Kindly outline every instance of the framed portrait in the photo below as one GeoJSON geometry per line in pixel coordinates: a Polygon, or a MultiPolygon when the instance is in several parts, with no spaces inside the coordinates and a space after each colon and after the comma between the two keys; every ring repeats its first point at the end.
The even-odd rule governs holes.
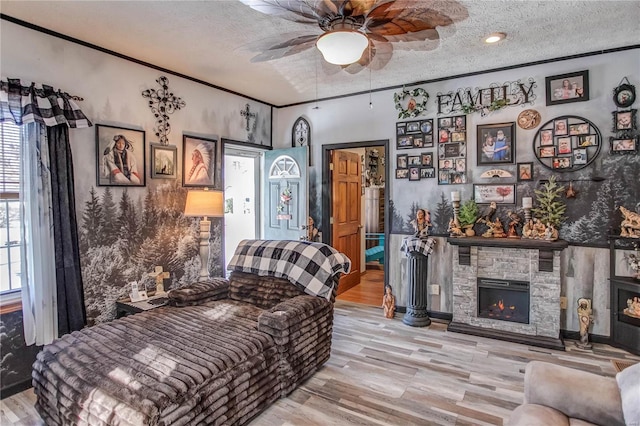
{"type": "Polygon", "coordinates": [[[217,144],[217,140],[191,136],[183,135],[183,169],[182,178],[184,187],[213,187],[215,183],[215,175],[217,144]]]}
{"type": "Polygon", "coordinates": [[[455,171],[457,172],[464,173],[466,170],[466,159],[462,158],[457,158],[455,161],[455,171]]]}
{"type": "Polygon", "coordinates": [[[146,174],[145,161],[145,132],[140,130],[96,124],[96,154],[97,186],[146,186],[145,178],[146,174]]]}
{"type": "Polygon", "coordinates": [[[451,135],[451,140],[454,142],[464,142],[466,138],[466,132],[452,132],[451,135]]]}
{"type": "Polygon", "coordinates": [[[438,125],[439,129],[452,127],[452,117],[446,117],[438,119],[438,125]]]}
{"type": "Polygon", "coordinates": [[[576,165],[580,165],[587,164],[588,157],[587,150],[586,148],[577,148],[573,150],[573,164],[576,165]]]}
{"type": "Polygon", "coordinates": [[[400,169],[406,169],[408,166],[408,155],[406,154],[397,154],[397,168],[400,169]]]}
{"type": "Polygon", "coordinates": [[[177,177],[177,147],[173,145],[165,145],[154,143],[150,143],[151,151],[151,178],[161,178],[172,179],[177,177]]]}
{"type": "Polygon", "coordinates": [[[453,170],[454,168],[454,163],[452,160],[448,159],[440,159],[439,162],[439,169],[442,170],[453,170]]]}
{"type": "Polygon", "coordinates": [[[439,143],[446,143],[450,142],[450,133],[448,129],[446,128],[440,128],[438,132],[438,139],[439,143]]]}
{"type": "Polygon", "coordinates": [[[624,138],[610,138],[611,152],[613,154],[619,155],[620,154],[635,154],[638,149],[638,137],[626,137],[624,138]]]}
{"type": "Polygon", "coordinates": [[[411,155],[413,156],[408,156],[408,165],[409,167],[414,166],[421,166],[422,164],[421,159],[422,161],[421,156],[417,155],[411,155]]]}
{"type": "Polygon", "coordinates": [[[588,134],[590,130],[590,127],[588,123],[580,123],[576,124],[571,124],[569,127],[569,134],[572,135],[579,135],[588,134]]]}
{"type": "Polygon", "coordinates": [[[581,147],[595,146],[598,142],[597,136],[595,135],[586,135],[584,136],[579,136],[578,139],[578,146],[581,147]]]}
{"type": "Polygon", "coordinates": [[[421,179],[435,178],[435,168],[433,167],[422,167],[421,170],[421,179]]]}
{"type": "Polygon", "coordinates": [[[636,93],[635,86],[628,83],[628,79],[626,84],[621,84],[614,89],[613,100],[617,107],[622,108],[626,108],[632,105],[635,101],[636,97],[636,93]]]}
{"type": "Polygon", "coordinates": [[[420,167],[410,167],[409,170],[409,180],[412,181],[416,181],[420,180],[420,167]]]}
{"type": "Polygon", "coordinates": [[[462,132],[466,133],[466,116],[462,115],[461,116],[457,116],[453,117],[453,131],[458,133],[462,132]]]}
{"type": "Polygon", "coordinates": [[[572,138],[570,137],[559,137],[558,140],[558,154],[570,154],[572,150],[572,138]]]}
{"type": "Polygon", "coordinates": [[[406,125],[406,132],[409,133],[415,133],[420,132],[420,122],[418,121],[414,121],[416,122],[408,122],[406,125]]]}
{"type": "Polygon", "coordinates": [[[429,120],[425,120],[421,121],[420,126],[420,131],[424,134],[431,134],[433,129],[433,120],[431,119],[427,119],[429,120]]]}
{"type": "Polygon", "coordinates": [[[515,122],[505,123],[481,125],[477,125],[477,164],[480,165],[513,163],[513,160],[516,147],[516,139],[515,122]]]}
{"type": "Polygon", "coordinates": [[[407,168],[403,169],[396,169],[396,179],[407,179],[409,174],[409,169],[407,168]]]}
{"type": "Polygon", "coordinates": [[[512,184],[474,184],[473,187],[474,199],[477,204],[485,204],[493,202],[497,204],[515,204],[516,200],[516,185],[512,184]]]}
{"type": "Polygon", "coordinates": [[[433,167],[433,155],[430,151],[429,153],[422,153],[421,156],[421,165],[424,167],[433,167]]]}
{"type": "Polygon", "coordinates": [[[433,139],[433,134],[423,134],[423,147],[432,147],[434,146],[433,139]]]}
{"type": "Polygon", "coordinates": [[[632,110],[622,111],[613,111],[614,119],[614,131],[627,131],[636,130],[636,114],[637,110],[633,109],[632,110]]]}
{"type": "Polygon", "coordinates": [[[555,157],[554,159],[553,157],[552,165],[553,169],[566,169],[571,167],[571,157],[555,157]]]}
{"type": "Polygon", "coordinates": [[[396,135],[401,136],[406,134],[406,123],[402,122],[404,123],[396,123],[396,135]]]}
{"type": "Polygon", "coordinates": [[[418,148],[424,147],[423,146],[424,144],[423,139],[422,137],[414,137],[413,140],[413,147],[418,148]]]}
{"type": "Polygon", "coordinates": [[[438,184],[448,184],[450,183],[448,171],[439,171],[438,174],[438,184]]]}
{"type": "Polygon", "coordinates": [[[554,135],[557,136],[561,136],[568,135],[568,128],[567,119],[558,119],[554,120],[554,135]]]}
{"type": "Polygon", "coordinates": [[[397,136],[397,149],[408,149],[413,148],[413,137],[411,136],[405,135],[403,136],[397,136]]]}
{"type": "Polygon", "coordinates": [[[532,162],[529,162],[525,163],[518,163],[517,165],[518,181],[532,181],[533,179],[533,164],[532,162]]]}
{"type": "Polygon", "coordinates": [[[466,183],[466,177],[464,173],[452,173],[449,178],[451,184],[462,184],[466,183]]]}
{"type": "Polygon", "coordinates": [[[553,134],[553,130],[549,129],[550,130],[544,130],[540,132],[540,145],[543,146],[550,146],[554,145],[553,134]]]}
{"type": "Polygon", "coordinates": [[[546,97],[546,106],[567,103],[589,101],[589,83],[588,70],[577,72],[545,77],[546,97]]]}
{"type": "Polygon", "coordinates": [[[539,150],[539,157],[543,158],[547,158],[554,157],[555,155],[555,148],[556,147],[553,146],[549,147],[540,147],[539,150]]]}

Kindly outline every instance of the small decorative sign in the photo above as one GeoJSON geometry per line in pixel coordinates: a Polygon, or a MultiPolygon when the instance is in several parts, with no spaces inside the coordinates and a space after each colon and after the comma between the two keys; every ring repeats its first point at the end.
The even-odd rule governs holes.
{"type": "Polygon", "coordinates": [[[482,173],[480,177],[483,178],[492,178],[496,177],[503,178],[512,177],[513,175],[509,171],[500,169],[492,169],[486,171],[482,173]]]}
{"type": "Polygon", "coordinates": [[[469,113],[479,111],[484,114],[488,111],[492,111],[500,109],[507,106],[513,106],[531,103],[537,98],[532,89],[537,87],[535,80],[531,77],[524,83],[519,80],[515,81],[506,82],[501,85],[494,83],[486,88],[477,88],[473,91],[469,88],[461,88],[456,91],[437,95],[438,115],[447,114],[453,114],[461,112],[469,113]]]}

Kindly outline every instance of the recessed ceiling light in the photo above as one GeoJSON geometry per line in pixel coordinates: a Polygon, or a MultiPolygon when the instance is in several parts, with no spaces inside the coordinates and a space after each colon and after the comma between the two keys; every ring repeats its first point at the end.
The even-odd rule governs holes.
{"type": "Polygon", "coordinates": [[[485,42],[491,44],[491,43],[495,43],[502,40],[506,38],[506,34],[501,32],[496,32],[498,33],[493,33],[488,36],[485,40],[485,42]]]}

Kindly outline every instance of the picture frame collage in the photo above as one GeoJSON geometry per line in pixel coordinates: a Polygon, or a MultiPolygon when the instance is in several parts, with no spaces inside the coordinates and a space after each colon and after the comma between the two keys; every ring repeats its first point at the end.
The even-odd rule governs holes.
{"type": "Polygon", "coordinates": [[[613,155],[635,155],[638,151],[639,138],[634,134],[637,130],[637,109],[630,109],[628,110],[618,110],[612,112],[613,118],[613,126],[612,130],[616,136],[610,137],[610,153],[613,155]]]}
{"type": "Polygon", "coordinates": [[[438,118],[438,185],[462,184],[467,183],[467,128],[465,115],[458,115],[460,116],[444,117],[438,118]]]}
{"type": "MultiPolygon", "coordinates": [[[[144,130],[111,125],[96,124],[96,186],[146,186],[146,172],[147,168],[146,149],[146,134],[144,130]]],[[[183,135],[182,184],[186,187],[214,187],[217,148],[217,140],[187,135],[183,135]]],[[[149,146],[150,178],[155,179],[176,179],[178,175],[178,146],[151,142],[149,146]]]]}
{"type": "Polygon", "coordinates": [[[566,115],[553,118],[540,127],[534,138],[533,148],[535,156],[543,166],[556,172],[567,172],[574,171],[584,168],[594,161],[601,148],[601,135],[599,129],[591,122],[583,117],[566,115]]]}
{"type": "MultiPolygon", "coordinates": [[[[425,119],[417,121],[401,122],[396,123],[396,146],[397,150],[424,148],[434,148],[434,132],[433,119],[425,119]]],[[[411,181],[418,181],[423,179],[435,178],[434,156],[434,152],[419,152],[421,153],[403,154],[397,154],[396,163],[396,179],[407,179],[411,181]]]]}

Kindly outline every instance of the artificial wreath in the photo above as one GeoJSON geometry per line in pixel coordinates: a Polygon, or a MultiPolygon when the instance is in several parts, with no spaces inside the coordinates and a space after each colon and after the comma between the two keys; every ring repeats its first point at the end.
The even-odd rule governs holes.
{"type": "Polygon", "coordinates": [[[283,191],[280,196],[280,202],[277,207],[277,212],[281,214],[290,203],[292,199],[292,194],[290,189],[288,185],[283,191]]]}
{"type": "Polygon", "coordinates": [[[425,89],[417,88],[410,91],[403,88],[402,92],[398,93],[394,93],[394,98],[395,108],[399,111],[398,118],[401,119],[416,117],[426,111],[429,94],[425,89]],[[406,110],[402,105],[402,101],[407,97],[409,97],[409,101],[406,110]],[[422,97],[422,101],[417,103],[416,99],[418,97],[422,97]]]}

